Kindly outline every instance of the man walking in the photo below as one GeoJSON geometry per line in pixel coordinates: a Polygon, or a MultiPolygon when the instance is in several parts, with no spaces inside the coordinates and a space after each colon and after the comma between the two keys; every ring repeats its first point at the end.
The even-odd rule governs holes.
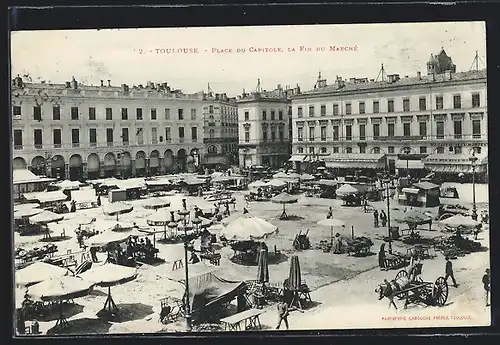
{"type": "Polygon", "coordinates": [[[374,227],[377,228],[378,228],[378,224],[379,220],[378,212],[376,209],[373,214],[374,220],[374,227]]]}
{"type": "Polygon", "coordinates": [[[287,317],[289,316],[290,312],[290,311],[297,310],[303,313],[303,311],[294,307],[289,307],[287,303],[285,301],[284,296],[277,305],[278,313],[279,317],[279,321],[277,326],[276,329],[280,329],[280,328],[282,321],[285,323],[285,326],[287,330],[289,329],[289,325],[287,317]]]}
{"type": "Polygon", "coordinates": [[[446,257],[445,277],[445,279],[446,283],[447,282],[449,277],[451,277],[453,284],[453,285],[455,288],[459,286],[458,285],[455,280],[453,270],[452,263],[449,257],[446,257]]]}
{"type": "Polygon", "coordinates": [[[482,279],[482,282],[485,290],[485,294],[486,306],[488,306],[490,305],[489,301],[490,283],[490,268],[486,269],[485,273],[482,279]]]}

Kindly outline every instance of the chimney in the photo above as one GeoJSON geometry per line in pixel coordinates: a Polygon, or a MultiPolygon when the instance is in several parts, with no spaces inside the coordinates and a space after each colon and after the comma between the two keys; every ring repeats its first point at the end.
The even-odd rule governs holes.
{"type": "Polygon", "coordinates": [[[129,86],[126,84],[122,84],[122,91],[125,93],[129,92],[129,86]]]}
{"type": "Polygon", "coordinates": [[[368,80],[371,82],[372,82],[376,81],[373,79],[368,80]]]}
{"type": "Polygon", "coordinates": [[[419,71],[418,70],[417,75],[418,80],[421,80],[421,72],[419,71]]]}
{"type": "Polygon", "coordinates": [[[68,80],[65,84],[66,84],[66,88],[71,88],[71,84],[68,80]]]}
{"type": "Polygon", "coordinates": [[[111,87],[111,80],[107,80],[108,82],[108,87],[111,87]]]}
{"type": "Polygon", "coordinates": [[[72,86],[74,90],[77,90],[78,86],[78,83],[75,78],[76,77],[72,77],[72,86]]]}
{"type": "Polygon", "coordinates": [[[217,92],[215,95],[215,99],[218,100],[219,100],[219,95],[217,92]]]}
{"type": "Polygon", "coordinates": [[[100,86],[103,87],[104,85],[104,81],[102,80],[100,80],[100,86]]]}

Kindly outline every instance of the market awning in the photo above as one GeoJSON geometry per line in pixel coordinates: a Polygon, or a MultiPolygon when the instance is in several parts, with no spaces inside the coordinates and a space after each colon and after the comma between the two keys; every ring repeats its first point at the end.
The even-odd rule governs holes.
{"type": "MultiPolygon", "coordinates": [[[[460,154],[434,154],[436,155],[431,155],[424,159],[423,162],[426,168],[431,171],[445,173],[472,173],[472,166],[470,158],[471,156],[460,154]]],[[[487,156],[481,158],[480,156],[476,162],[475,172],[482,172],[486,170],[486,166],[488,162],[487,156]]]]}
{"type": "Polygon", "coordinates": [[[412,170],[420,169],[424,169],[424,163],[420,160],[408,160],[408,161],[399,159],[401,160],[396,161],[395,164],[395,168],[402,169],[414,169],[412,170]]]}
{"type": "Polygon", "coordinates": [[[305,161],[306,155],[292,155],[290,159],[289,160],[289,161],[294,162],[301,162],[305,161]]]}
{"type": "Polygon", "coordinates": [[[325,166],[331,168],[383,168],[385,165],[385,154],[332,154],[323,158],[325,162],[325,166]]]}
{"type": "Polygon", "coordinates": [[[403,193],[418,194],[419,192],[419,190],[414,188],[403,188],[402,191],[403,193]]]}
{"type": "Polygon", "coordinates": [[[69,197],[62,192],[63,191],[57,190],[59,191],[43,192],[27,193],[23,194],[23,197],[27,200],[36,200],[42,203],[48,202],[63,201],[65,200],[69,197]]]}
{"type": "Polygon", "coordinates": [[[13,171],[13,184],[15,185],[20,184],[31,183],[52,182],[58,180],[55,178],[50,178],[43,176],[37,176],[27,169],[16,169],[14,170],[13,171]]]}

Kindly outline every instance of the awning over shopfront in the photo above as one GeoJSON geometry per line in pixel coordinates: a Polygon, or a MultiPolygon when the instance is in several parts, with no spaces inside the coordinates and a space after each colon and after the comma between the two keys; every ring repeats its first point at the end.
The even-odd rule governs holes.
{"type": "Polygon", "coordinates": [[[403,188],[402,191],[404,193],[417,194],[419,193],[419,189],[413,188],[403,188]]]}
{"type": "MultiPolygon", "coordinates": [[[[471,156],[466,155],[452,154],[437,154],[435,155],[431,155],[423,160],[424,166],[431,171],[435,172],[448,173],[472,173],[472,165],[470,159],[471,156]]],[[[478,161],[477,159],[475,172],[483,172],[487,169],[488,157],[486,156],[484,157],[478,157],[478,161]]]]}
{"type": "Polygon", "coordinates": [[[352,154],[334,154],[324,157],[325,166],[329,168],[385,168],[385,154],[352,154]]]}
{"type": "Polygon", "coordinates": [[[424,169],[424,163],[420,160],[408,160],[408,161],[399,159],[395,163],[395,168],[400,169],[411,169],[413,170],[424,169]]]}
{"type": "Polygon", "coordinates": [[[301,162],[305,161],[306,157],[306,155],[292,155],[290,159],[288,160],[291,162],[301,162]]]}

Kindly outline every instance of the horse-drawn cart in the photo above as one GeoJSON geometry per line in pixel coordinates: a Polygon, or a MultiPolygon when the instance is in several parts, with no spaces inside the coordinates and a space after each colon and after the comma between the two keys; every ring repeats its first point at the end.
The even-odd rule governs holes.
{"type": "Polygon", "coordinates": [[[386,270],[399,269],[408,266],[409,262],[409,258],[405,255],[398,253],[393,252],[392,254],[387,254],[384,261],[385,261],[384,266],[386,270]]]}
{"type": "Polygon", "coordinates": [[[428,282],[422,281],[420,278],[410,279],[406,270],[402,270],[396,275],[395,279],[390,282],[391,287],[388,292],[386,284],[381,284],[376,291],[380,294],[380,299],[385,297],[391,300],[391,304],[395,306],[394,302],[394,298],[401,300],[405,300],[404,309],[411,303],[416,304],[422,303],[428,306],[436,306],[441,307],[446,304],[448,297],[449,287],[444,277],[439,277],[433,282],[428,282]]]}

